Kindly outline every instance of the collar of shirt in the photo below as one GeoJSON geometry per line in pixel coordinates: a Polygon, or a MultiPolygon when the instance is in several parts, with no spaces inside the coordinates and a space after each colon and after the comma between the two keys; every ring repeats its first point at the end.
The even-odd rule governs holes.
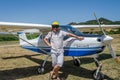
{"type": "Polygon", "coordinates": [[[52,30],[52,33],[57,34],[59,34],[60,30],[56,31],[58,32],[53,32],[52,30]]]}

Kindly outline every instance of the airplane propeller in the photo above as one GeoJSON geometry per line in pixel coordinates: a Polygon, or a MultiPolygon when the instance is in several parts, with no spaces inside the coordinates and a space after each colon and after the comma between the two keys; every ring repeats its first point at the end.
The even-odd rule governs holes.
{"type": "Polygon", "coordinates": [[[110,52],[112,57],[113,57],[117,64],[118,62],[119,64],[119,61],[113,48],[111,44],[111,42],[113,39],[113,37],[106,35],[106,34],[102,27],[101,26],[100,22],[95,13],[94,14],[94,15],[98,23],[100,28],[103,33],[103,37],[102,35],[101,40],[105,46],[106,45],[108,47],[109,51],[110,52]]]}

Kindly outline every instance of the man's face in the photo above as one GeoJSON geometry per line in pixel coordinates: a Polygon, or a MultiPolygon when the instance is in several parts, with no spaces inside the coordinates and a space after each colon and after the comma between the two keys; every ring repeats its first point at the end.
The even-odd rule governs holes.
{"type": "Polygon", "coordinates": [[[59,31],[59,28],[52,28],[52,31],[56,33],[57,32],[59,31]]]}
{"type": "Polygon", "coordinates": [[[59,25],[55,25],[53,26],[52,27],[52,31],[55,32],[55,33],[59,31],[59,25]]]}

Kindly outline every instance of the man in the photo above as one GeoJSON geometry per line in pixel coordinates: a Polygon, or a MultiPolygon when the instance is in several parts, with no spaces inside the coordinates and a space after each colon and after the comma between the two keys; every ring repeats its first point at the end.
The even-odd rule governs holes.
{"type": "Polygon", "coordinates": [[[53,69],[50,73],[51,78],[54,74],[58,80],[60,80],[59,77],[58,72],[60,68],[61,67],[62,67],[64,59],[64,55],[63,52],[64,54],[63,45],[63,40],[64,36],[69,36],[74,37],[80,40],[83,40],[85,38],[78,36],[77,36],[73,34],[63,31],[59,29],[59,23],[57,22],[53,22],[52,25],[52,30],[48,33],[44,39],[44,41],[47,45],[51,47],[51,52],[52,54],[51,55],[52,59],[52,63],[53,69]],[[49,44],[49,40],[50,38],[50,42],[49,44]]]}

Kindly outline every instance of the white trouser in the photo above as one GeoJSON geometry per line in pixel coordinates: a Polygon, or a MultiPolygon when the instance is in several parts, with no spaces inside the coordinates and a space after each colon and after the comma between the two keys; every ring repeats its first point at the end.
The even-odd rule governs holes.
{"type": "Polygon", "coordinates": [[[60,54],[54,53],[51,54],[52,60],[52,66],[54,67],[56,64],[60,67],[62,67],[64,61],[64,57],[63,53],[58,53],[60,54]]]}

